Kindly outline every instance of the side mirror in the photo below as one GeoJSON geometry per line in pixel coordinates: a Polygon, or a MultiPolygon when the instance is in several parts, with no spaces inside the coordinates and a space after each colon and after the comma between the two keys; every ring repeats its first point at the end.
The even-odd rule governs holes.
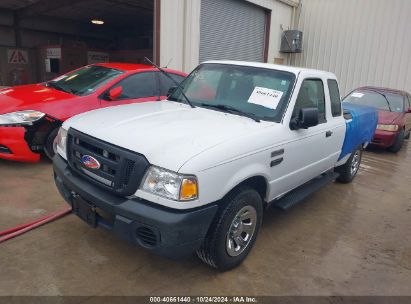
{"type": "Polygon", "coordinates": [[[116,87],[112,89],[108,92],[108,96],[109,100],[113,101],[117,99],[122,95],[123,91],[122,87],[120,86],[118,87],[116,87]]]}
{"type": "Polygon", "coordinates": [[[176,91],[177,87],[175,86],[171,87],[170,87],[167,94],[167,97],[171,95],[176,91]]]}
{"type": "Polygon", "coordinates": [[[411,107],[407,109],[407,113],[411,113],[411,107]]]}
{"type": "Polygon", "coordinates": [[[307,129],[314,126],[318,125],[319,122],[318,117],[319,113],[317,108],[303,108],[299,110],[298,117],[295,118],[291,120],[290,125],[291,129],[295,130],[302,129],[307,129]]]}

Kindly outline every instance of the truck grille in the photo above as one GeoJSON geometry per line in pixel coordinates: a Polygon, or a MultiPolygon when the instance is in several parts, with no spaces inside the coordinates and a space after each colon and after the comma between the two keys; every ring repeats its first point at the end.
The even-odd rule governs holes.
{"type": "Polygon", "coordinates": [[[118,147],[85,134],[71,128],[68,133],[67,146],[67,152],[68,162],[72,170],[90,181],[119,195],[126,196],[134,194],[139,186],[146,171],[150,164],[143,155],[118,147]],[[84,165],[82,159],[85,154],[94,158],[100,163],[100,168],[96,169],[90,169],[84,165]]]}

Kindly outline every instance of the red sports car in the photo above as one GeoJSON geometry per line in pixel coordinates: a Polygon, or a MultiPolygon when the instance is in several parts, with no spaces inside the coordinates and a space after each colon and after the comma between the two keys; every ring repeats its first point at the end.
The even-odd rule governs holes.
{"type": "MultiPolygon", "coordinates": [[[[62,122],[75,115],[88,111],[100,108],[124,104],[160,100],[165,99],[169,89],[175,85],[172,81],[154,67],[141,64],[111,63],[105,63],[86,66],[44,83],[12,87],[0,90],[0,158],[9,160],[29,162],[37,162],[40,158],[40,154],[43,150],[47,156],[53,157],[54,153],[53,145],[54,139],[62,122]]],[[[177,71],[166,69],[170,76],[179,83],[185,78],[186,74],[177,71]]]]}
{"type": "Polygon", "coordinates": [[[404,139],[408,139],[410,136],[411,124],[411,95],[404,91],[383,88],[371,87],[361,87],[350,93],[343,101],[347,102],[359,104],[375,107],[378,111],[378,125],[371,144],[380,147],[387,148],[393,152],[398,152],[402,147],[404,139]]]}

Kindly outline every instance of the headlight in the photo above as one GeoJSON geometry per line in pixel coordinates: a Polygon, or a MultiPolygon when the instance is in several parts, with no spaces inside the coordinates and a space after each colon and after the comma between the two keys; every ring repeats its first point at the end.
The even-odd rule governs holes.
{"type": "Polygon", "coordinates": [[[398,131],[399,127],[398,125],[392,125],[378,124],[377,127],[378,130],[387,131],[393,132],[398,131]]]}
{"type": "Polygon", "coordinates": [[[144,191],[150,193],[170,199],[178,201],[185,201],[192,200],[198,198],[198,187],[197,178],[193,176],[189,176],[180,174],[164,169],[155,166],[151,166],[148,170],[144,177],[142,185],[140,188],[144,191]]]}
{"type": "Polygon", "coordinates": [[[38,111],[28,110],[24,110],[26,111],[21,111],[9,113],[1,115],[0,116],[0,125],[30,125],[34,122],[44,117],[46,115],[43,113],[38,111]]]}
{"type": "Polygon", "coordinates": [[[61,127],[55,139],[54,144],[56,145],[57,149],[59,149],[65,154],[66,154],[66,150],[67,138],[68,131],[62,127],[61,127]]]}

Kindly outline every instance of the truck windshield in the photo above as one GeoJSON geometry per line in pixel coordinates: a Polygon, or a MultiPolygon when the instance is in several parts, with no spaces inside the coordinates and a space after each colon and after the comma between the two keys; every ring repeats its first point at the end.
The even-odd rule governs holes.
{"type": "MultiPolygon", "coordinates": [[[[188,76],[182,84],[182,90],[195,106],[203,107],[219,111],[224,111],[239,115],[242,113],[246,116],[269,121],[280,122],[282,117],[283,112],[289,100],[295,79],[295,75],[288,72],[271,69],[244,66],[213,63],[207,63],[201,65],[188,76]]],[[[180,102],[185,102],[180,90],[176,90],[169,98],[169,100],[180,102]]]]}
{"type": "Polygon", "coordinates": [[[56,78],[46,83],[46,85],[55,89],[69,93],[81,96],[88,95],[92,93],[97,89],[109,81],[113,79],[124,72],[116,69],[99,66],[87,66],[66,74],[56,78]]]}
{"type": "Polygon", "coordinates": [[[342,102],[347,102],[357,104],[364,105],[376,108],[383,111],[402,112],[404,111],[404,97],[398,94],[394,94],[386,92],[381,92],[365,90],[356,90],[347,96],[342,102]]]}

